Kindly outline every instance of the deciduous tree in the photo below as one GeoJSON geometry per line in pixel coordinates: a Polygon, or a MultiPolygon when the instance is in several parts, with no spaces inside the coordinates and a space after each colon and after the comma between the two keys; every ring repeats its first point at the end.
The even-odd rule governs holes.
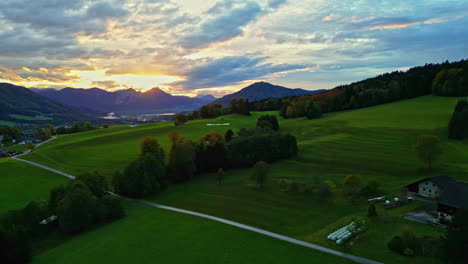
{"type": "Polygon", "coordinates": [[[414,148],[418,156],[421,160],[427,164],[428,168],[432,168],[431,167],[435,161],[442,153],[442,151],[440,145],[440,141],[438,137],[433,135],[422,135],[418,137],[417,142],[414,146],[414,148]]]}

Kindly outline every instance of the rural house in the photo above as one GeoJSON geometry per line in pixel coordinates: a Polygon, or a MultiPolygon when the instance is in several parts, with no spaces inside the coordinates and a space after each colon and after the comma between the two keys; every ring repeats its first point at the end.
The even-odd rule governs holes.
{"type": "Polygon", "coordinates": [[[417,194],[426,197],[434,198],[438,198],[447,186],[455,180],[447,176],[435,176],[437,177],[426,178],[411,184],[405,186],[410,194],[417,194]]]}
{"type": "Polygon", "coordinates": [[[10,156],[8,151],[2,148],[0,148],[0,157],[6,157],[10,156]]]}
{"type": "Polygon", "coordinates": [[[439,220],[446,220],[451,221],[453,216],[456,214],[459,209],[468,209],[468,183],[452,181],[446,187],[439,199],[437,205],[437,209],[439,220]]]}

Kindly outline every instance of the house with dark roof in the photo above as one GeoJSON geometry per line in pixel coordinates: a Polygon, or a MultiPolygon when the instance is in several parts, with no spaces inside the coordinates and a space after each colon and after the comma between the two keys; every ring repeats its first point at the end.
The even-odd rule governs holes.
{"type": "Polygon", "coordinates": [[[451,178],[447,176],[437,176],[423,179],[405,186],[410,194],[416,194],[424,197],[433,198],[438,198],[449,184],[456,181],[451,178]]]}
{"type": "Polygon", "coordinates": [[[461,209],[468,209],[468,183],[452,181],[448,184],[438,200],[437,209],[439,220],[445,220],[451,221],[454,215],[461,209]]]}
{"type": "Polygon", "coordinates": [[[1,148],[0,149],[0,157],[6,157],[10,156],[9,152],[5,149],[1,148]]]}

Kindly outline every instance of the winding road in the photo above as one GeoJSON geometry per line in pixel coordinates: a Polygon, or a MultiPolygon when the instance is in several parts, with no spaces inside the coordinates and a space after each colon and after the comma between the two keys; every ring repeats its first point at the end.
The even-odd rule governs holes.
{"type": "MultiPolygon", "coordinates": [[[[123,199],[152,207],[176,212],[195,216],[219,222],[254,232],[271,237],[291,243],[323,252],[348,259],[363,264],[383,264],[383,263],[352,255],[331,249],[296,239],[275,233],[229,220],[188,210],[167,206],[140,200],[128,198],[120,196],[123,199]]],[[[21,154],[13,157],[12,159],[30,164],[66,177],[71,179],[75,179],[75,176],[71,175],[37,163],[19,158],[20,157],[31,152],[29,150],[21,154]]],[[[54,137],[35,146],[38,147],[56,138],[54,137]]],[[[115,196],[119,196],[120,195],[110,192],[109,193],[115,196]]]]}

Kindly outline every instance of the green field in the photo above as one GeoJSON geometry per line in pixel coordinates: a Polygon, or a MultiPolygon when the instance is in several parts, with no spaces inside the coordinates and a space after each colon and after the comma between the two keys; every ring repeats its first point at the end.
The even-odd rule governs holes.
{"type": "MultiPolygon", "coordinates": [[[[280,120],[281,132],[287,132],[297,136],[299,147],[299,159],[273,163],[268,186],[263,190],[252,189],[249,185],[249,169],[226,172],[226,184],[216,187],[213,174],[198,175],[192,182],[171,187],[164,193],[147,199],[152,201],[211,214],[340,250],[345,250],[326,240],[326,235],[351,221],[353,216],[365,216],[367,207],[363,205],[352,205],[341,196],[341,184],[345,176],[351,173],[360,175],[365,179],[375,178],[380,184],[385,194],[391,197],[401,193],[403,185],[424,177],[446,173],[460,180],[468,180],[468,142],[448,141],[446,137],[446,126],[458,98],[447,98],[427,96],[358,110],[326,114],[323,118],[315,120],[299,119],[280,120]],[[326,204],[306,193],[287,194],[280,191],[277,181],[282,178],[292,178],[306,183],[314,177],[333,181],[337,186],[334,199],[326,204]],[[423,164],[417,159],[412,147],[420,134],[434,134],[440,136],[444,152],[435,169],[429,172],[423,168],[423,164]]],[[[255,127],[256,118],[264,113],[256,112],[250,117],[232,115],[210,120],[192,121],[178,128],[167,122],[144,125],[133,128],[120,126],[63,136],[43,146],[26,158],[75,175],[92,170],[96,170],[110,177],[116,169],[121,169],[137,156],[140,140],[149,135],[155,136],[166,150],[170,145],[166,134],[176,129],[185,137],[196,139],[209,132],[224,132],[229,128],[235,131],[243,127],[255,127]],[[207,123],[231,123],[231,127],[219,126],[206,126],[207,123]]],[[[401,263],[410,259],[391,253],[385,244],[405,226],[410,226],[420,235],[439,237],[441,229],[405,220],[401,216],[423,205],[415,203],[389,212],[379,206],[380,221],[370,224],[369,230],[353,242],[353,246],[346,249],[349,253],[388,263],[401,263]]],[[[410,260],[414,263],[439,263],[433,259],[418,257],[410,260]]]]}
{"type": "Polygon", "coordinates": [[[68,181],[65,177],[56,174],[27,164],[23,162],[17,161],[10,158],[0,158],[0,214],[8,210],[17,209],[21,208],[31,201],[46,200],[48,197],[50,189],[68,181]]]}
{"type": "Polygon", "coordinates": [[[81,235],[35,258],[33,263],[174,263],[327,263],[353,263],[344,259],[270,238],[259,234],[200,218],[126,202],[127,217],[123,219],[90,232],[81,235]]]}
{"type": "Polygon", "coordinates": [[[53,120],[53,118],[49,117],[44,117],[46,116],[41,117],[29,116],[14,114],[12,114],[8,115],[12,118],[20,120],[25,120],[29,121],[38,120],[53,120]]]}
{"type": "Polygon", "coordinates": [[[0,120],[0,125],[3,126],[15,126],[15,122],[3,120],[0,120]]]}

